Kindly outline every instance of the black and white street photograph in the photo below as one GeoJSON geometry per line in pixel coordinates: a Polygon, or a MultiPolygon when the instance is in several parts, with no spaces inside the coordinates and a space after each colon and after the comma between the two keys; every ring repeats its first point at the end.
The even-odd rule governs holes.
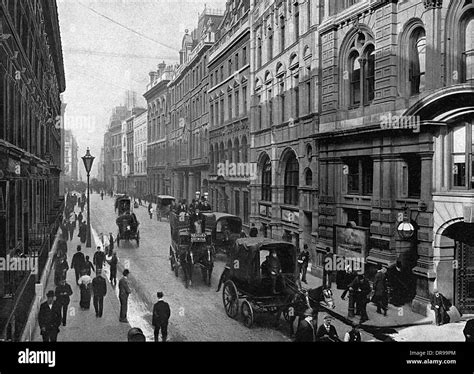
{"type": "MultiPolygon", "coordinates": [[[[461,359],[465,365],[474,340],[474,0],[0,0],[0,351],[15,347],[13,360],[17,368],[68,366],[61,343],[90,343],[99,350],[120,342],[139,355],[141,341],[152,353],[185,343],[239,343],[241,350],[256,350],[268,343],[279,350],[292,349],[311,358],[320,348],[333,352],[405,349],[392,365],[409,370],[439,368],[458,372],[461,359]]],[[[73,345],[65,353],[83,350],[87,345],[73,345]]]]}

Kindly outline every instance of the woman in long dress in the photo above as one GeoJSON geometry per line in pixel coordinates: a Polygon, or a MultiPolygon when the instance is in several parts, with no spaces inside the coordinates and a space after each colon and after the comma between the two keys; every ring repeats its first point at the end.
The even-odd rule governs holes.
{"type": "Polygon", "coordinates": [[[91,294],[91,290],[92,278],[83,270],[82,274],[84,274],[79,279],[78,283],[80,287],[80,307],[83,309],[90,309],[91,294]]]}

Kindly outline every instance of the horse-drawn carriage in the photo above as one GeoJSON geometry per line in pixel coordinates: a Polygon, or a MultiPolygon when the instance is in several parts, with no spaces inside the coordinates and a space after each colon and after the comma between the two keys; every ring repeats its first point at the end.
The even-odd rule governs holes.
{"type": "Polygon", "coordinates": [[[241,315],[244,325],[250,328],[254,322],[256,314],[270,313],[274,315],[277,325],[282,315],[290,324],[292,333],[295,319],[302,316],[305,310],[311,307],[317,313],[321,302],[332,308],[333,306],[331,291],[321,287],[309,290],[302,289],[299,280],[299,274],[297,264],[297,249],[292,243],[263,238],[241,238],[236,241],[229,254],[228,262],[220,280],[224,285],[223,292],[223,302],[225,310],[228,316],[234,319],[241,315]],[[268,267],[273,255],[278,261],[280,270],[279,274],[272,275],[268,267]],[[271,278],[272,276],[276,278],[276,284],[271,278]]]}
{"type": "Polygon", "coordinates": [[[166,195],[158,195],[156,198],[156,202],[157,206],[156,211],[157,218],[161,223],[162,217],[165,217],[169,219],[169,212],[170,214],[172,204],[174,203],[176,199],[172,196],[166,195]]]}
{"type": "Polygon", "coordinates": [[[117,241],[117,246],[120,246],[120,240],[135,240],[138,247],[139,245],[140,237],[138,227],[139,227],[139,223],[136,216],[131,209],[131,198],[125,195],[119,195],[116,199],[115,204],[115,208],[118,212],[118,218],[116,219],[116,223],[118,228],[117,241]]]}
{"type": "MultiPolygon", "coordinates": [[[[216,220],[216,224],[214,229],[212,232],[212,241],[216,252],[222,252],[227,254],[230,250],[235,244],[235,241],[241,237],[242,227],[242,221],[240,217],[233,215],[225,213],[214,213],[216,220]]],[[[205,213],[203,214],[207,215],[210,213],[205,213]]]]}
{"type": "Polygon", "coordinates": [[[214,215],[210,214],[203,216],[205,223],[205,230],[202,232],[193,232],[189,215],[184,212],[178,214],[174,212],[170,212],[169,217],[171,232],[170,261],[171,265],[171,270],[175,272],[177,278],[179,275],[179,267],[183,269],[185,285],[187,289],[192,283],[192,278],[194,267],[197,264],[201,269],[203,281],[210,286],[214,260],[214,252],[212,244],[212,232],[215,226],[216,220],[214,215]]]}

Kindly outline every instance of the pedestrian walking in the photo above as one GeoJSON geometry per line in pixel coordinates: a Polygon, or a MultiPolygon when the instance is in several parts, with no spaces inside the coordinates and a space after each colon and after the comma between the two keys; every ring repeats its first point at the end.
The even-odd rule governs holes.
{"type": "Polygon", "coordinates": [[[363,273],[359,273],[357,277],[354,280],[349,287],[349,290],[352,290],[354,293],[354,298],[356,310],[356,315],[360,315],[360,324],[368,320],[369,320],[367,313],[366,308],[371,291],[371,287],[369,282],[365,277],[363,273]]]}
{"type": "Polygon", "coordinates": [[[110,231],[109,236],[109,251],[108,253],[112,254],[114,250],[114,240],[115,240],[112,233],[110,231]]]}
{"type": "Polygon", "coordinates": [[[101,190],[100,197],[101,195],[101,200],[103,200],[104,196],[104,192],[102,191],[101,190]]]}
{"type": "Polygon", "coordinates": [[[55,270],[54,281],[56,286],[58,286],[63,279],[66,279],[67,271],[69,270],[69,266],[67,262],[67,259],[65,254],[61,253],[56,259],[55,264],[55,270]]]}
{"type": "Polygon", "coordinates": [[[96,277],[92,280],[93,300],[94,308],[96,313],[96,317],[101,318],[103,314],[103,301],[107,291],[106,280],[102,277],[100,269],[96,273],[96,277]]]}
{"type": "Polygon", "coordinates": [[[62,321],[62,325],[66,327],[66,322],[68,310],[68,306],[70,302],[70,297],[73,293],[71,286],[66,282],[66,279],[62,279],[60,283],[56,288],[55,293],[57,303],[58,303],[62,321]]]}
{"type": "Polygon", "coordinates": [[[87,274],[85,270],[82,270],[82,275],[78,282],[80,287],[80,306],[83,310],[87,310],[90,309],[91,293],[91,288],[92,278],[88,275],[87,274]]]}
{"type": "Polygon", "coordinates": [[[303,250],[299,255],[298,258],[298,265],[299,273],[301,276],[301,280],[302,282],[307,284],[306,276],[307,270],[309,264],[310,254],[308,250],[308,245],[304,243],[303,250]]]}
{"type": "Polygon", "coordinates": [[[123,271],[123,277],[120,279],[119,284],[119,289],[120,311],[120,317],[119,321],[122,322],[128,322],[127,317],[128,302],[128,298],[131,292],[128,279],[129,272],[128,268],[123,271]]]}
{"type": "Polygon", "coordinates": [[[153,311],[152,325],[154,326],[154,336],[155,342],[158,342],[158,338],[160,330],[162,334],[162,341],[165,342],[167,341],[168,329],[168,324],[171,313],[170,308],[168,303],[163,300],[163,292],[157,292],[157,296],[158,300],[157,303],[155,303],[153,311]]]}
{"type": "MultiPolygon", "coordinates": [[[[93,264],[94,264],[96,268],[96,272],[99,271],[101,271],[105,262],[105,253],[102,251],[100,246],[98,246],[93,258],[93,264]]],[[[107,236],[103,237],[106,238],[106,237],[107,236]]]]}
{"type": "Polygon", "coordinates": [[[84,255],[81,251],[81,247],[79,244],[77,247],[77,251],[74,255],[72,259],[71,266],[72,269],[74,269],[76,278],[76,284],[78,284],[78,281],[80,277],[82,270],[84,267],[85,263],[85,259],[84,255]]]}
{"type": "Polygon", "coordinates": [[[77,216],[79,225],[79,229],[80,228],[84,218],[82,212],[80,212],[78,216],[77,216]]]}
{"type": "Polygon", "coordinates": [[[362,341],[360,331],[360,325],[356,324],[357,325],[353,325],[351,330],[347,332],[346,333],[344,337],[344,342],[360,342],[362,341]]]}
{"type": "Polygon", "coordinates": [[[118,258],[116,252],[113,252],[111,257],[109,261],[108,260],[109,265],[110,279],[110,283],[115,287],[117,284],[117,278],[116,280],[117,272],[118,258]]]}
{"type": "Polygon", "coordinates": [[[63,220],[61,224],[61,227],[62,239],[66,241],[69,239],[69,234],[68,221],[64,220],[63,220]]]}
{"type": "Polygon", "coordinates": [[[436,289],[433,289],[433,295],[430,296],[431,302],[431,309],[435,311],[435,322],[437,326],[442,325],[449,322],[449,318],[448,311],[452,305],[450,301],[436,289]]]}
{"type": "Polygon", "coordinates": [[[80,242],[84,244],[86,243],[87,237],[87,224],[84,220],[80,225],[79,227],[79,231],[78,236],[80,238],[80,242]]]}
{"type": "Polygon", "coordinates": [[[58,303],[54,299],[55,295],[54,291],[51,290],[47,292],[47,299],[40,307],[38,318],[38,323],[41,330],[41,334],[44,342],[56,342],[59,331],[59,327],[61,324],[61,316],[58,303]]]}
{"type": "Polygon", "coordinates": [[[324,318],[324,322],[318,329],[316,335],[316,340],[319,341],[323,341],[336,342],[340,341],[339,337],[335,328],[331,323],[332,322],[332,318],[328,315],[327,314],[324,318]]]}
{"type": "Polygon", "coordinates": [[[252,223],[252,226],[250,230],[249,235],[251,237],[257,237],[258,235],[258,230],[255,225],[255,223],[252,223]]]}
{"type": "Polygon", "coordinates": [[[297,330],[295,337],[295,342],[316,342],[316,335],[315,328],[314,324],[315,322],[313,318],[314,312],[312,308],[307,308],[303,315],[305,318],[299,322],[297,330]]]}
{"type": "Polygon", "coordinates": [[[383,309],[384,316],[387,316],[388,302],[387,283],[386,270],[380,263],[378,266],[378,270],[375,276],[373,285],[374,289],[374,294],[372,298],[372,302],[377,305],[377,313],[381,314],[383,309]]]}
{"type": "Polygon", "coordinates": [[[87,275],[91,276],[92,272],[93,271],[97,273],[95,268],[94,267],[94,266],[90,260],[90,257],[88,256],[86,256],[85,259],[84,267],[83,268],[85,271],[87,275]]]}
{"type": "Polygon", "coordinates": [[[151,220],[153,217],[153,207],[151,202],[148,206],[148,212],[151,220]]]}
{"type": "Polygon", "coordinates": [[[474,342],[474,319],[471,319],[467,321],[465,326],[463,330],[463,333],[467,342],[474,342]]]}

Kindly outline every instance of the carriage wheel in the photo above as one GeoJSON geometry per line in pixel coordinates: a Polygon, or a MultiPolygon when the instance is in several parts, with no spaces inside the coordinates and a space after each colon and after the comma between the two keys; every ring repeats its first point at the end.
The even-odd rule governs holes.
{"type": "Polygon", "coordinates": [[[250,303],[246,300],[244,300],[241,307],[241,313],[243,320],[243,322],[246,327],[251,328],[253,324],[254,320],[254,315],[253,310],[250,303]]]}
{"type": "Polygon", "coordinates": [[[223,301],[224,307],[226,312],[229,317],[235,319],[237,316],[239,309],[239,302],[237,289],[234,283],[230,280],[225,282],[223,290],[223,301]]]}

